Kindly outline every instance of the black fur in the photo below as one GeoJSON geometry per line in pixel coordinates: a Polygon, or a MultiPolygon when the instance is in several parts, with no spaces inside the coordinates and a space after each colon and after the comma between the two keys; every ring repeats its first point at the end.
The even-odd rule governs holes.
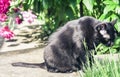
{"type": "MultiPolygon", "coordinates": [[[[108,46],[112,45],[113,42],[115,38],[115,32],[116,34],[114,27],[115,22],[116,24],[116,20],[115,20],[111,22],[103,22],[96,19],[92,17],[87,16],[74,20],[70,21],[62,27],[60,28],[50,36],[48,45],[46,47],[44,51],[44,58],[45,62],[41,64],[36,64],[38,65],[27,63],[14,63],[11,65],[16,66],[33,67],[37,67],[44,68],[51,72],[71,72],[79,70],[82,68],[82,64],[85,64],[86,62],[86,56],[87,52],[88,52],[89,54],[91,49],[94,49],[94,44],[97,45],[100,43],[102,43],[108,46]],[[86,51],[84,44],[85,42],[88,50],[88,51],[86,51]]],[[[91,55],[88,57],[92,57],[91,55]]]]}

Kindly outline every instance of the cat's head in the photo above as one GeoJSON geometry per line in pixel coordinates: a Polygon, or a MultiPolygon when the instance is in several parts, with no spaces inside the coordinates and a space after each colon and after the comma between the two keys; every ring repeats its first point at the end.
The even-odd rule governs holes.
{"type": "Polygon", "coordinates": [[[95,34],[96,32],[95,37],[98,43],[99,42],[100,44],[100,42],[106,45],[106,46],[110,46],[113,45],[114,40],[117,34],[117,32],[114,26],[116,24],[117,20],[117,19],[110,22],[106,22],[100,23],[95,26],[95,34]]]}

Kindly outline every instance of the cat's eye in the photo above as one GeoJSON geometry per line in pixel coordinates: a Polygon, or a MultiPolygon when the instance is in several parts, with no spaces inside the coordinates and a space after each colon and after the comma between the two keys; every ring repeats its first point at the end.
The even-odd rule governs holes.
{"type": "Polygon", "coordinates": [[[97,26],[96,29],[98,31],[107,29],[106,28],[106,24],[101,24],[97,26]]]}
{"type": "Polygon", "coordinates": [[[96,30],[98,31],[102,30],[101,29],[100,25],[96,27],[96,30]]]}

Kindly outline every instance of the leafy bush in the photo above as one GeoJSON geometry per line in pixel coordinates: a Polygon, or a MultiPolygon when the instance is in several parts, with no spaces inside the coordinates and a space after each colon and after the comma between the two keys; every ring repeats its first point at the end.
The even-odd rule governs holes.
{"type": "MultiPolygon", "coordinates": [[[[118,20],[117,25],[116,23],[115,27],[120,33],[120,26],[119,28],[120,22],[120,1],[118,0],[58,0],[51,0],[53,1],[45,0],[26,0],[22,1],[24,9],[24,10],[28,10],[31,9],[37,14],[39,19],[45,21],[45,25],[42,26],[42,33],[38,36],[44,40],[44,37],[47,37],[52,33],[58,28],[68,21],[74,19],[78,18],[82,16],[92,16],[100,20],[110,21],[117,18],[118,20]]],[[[117,39],[115,41],[115,45],[112,47],[107,47],[101,44],[97,47],[98,53],[98,54],[111,53],[115,53],[120,51],[120,46],[119,48],[120,43],[120,39],[118,36],[117,39]]],[[[20,1],[22,0],[18,0],[20,1]]]]}

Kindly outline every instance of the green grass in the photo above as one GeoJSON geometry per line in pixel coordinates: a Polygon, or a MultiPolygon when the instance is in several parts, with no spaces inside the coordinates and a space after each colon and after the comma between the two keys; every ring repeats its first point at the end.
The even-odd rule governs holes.
{"type": "Polygon", "coordinates": [[[120,59],[119,61],[111,60],[111,61],[107,59],[105,60],[100,62],[100,61],[95,60],[95,62],[92,67],[88,66],[89,67],[85,68],[84,72],[81,76],[81,73],[79,73],[80,75],[80,77],[120,77],[120,59]]]}
{"type": "MultiPolygon", "coordinates": [[[[76,72],[80,75],[77,77],[120,77],[120,53],[116,59],[115,58],[111,58],[112,56],[105,59],[105,58],[104,56],[102,60],[95,59],[93,64],[92,65],[91,67],[90,65],[89,58],[87,58],[87,68],[85,64],[85,67],[83,67],[84,71],[83,73],[79,72],[76,72]]],[[[114,51],[112,46],[111,49],[109,46],[109,48],[104,46],[102,47],[101,45],[99,46],[93,50],[90,54],[88,51],[88,55],[87,53],[86,57],[91,56],[89,54],[94,55],[94,53],[92,53],[92,52],[96,52],[94,51],[98,52],[100,48],[101,46],[102,48],[100,49],[104,49],[105,50],[100,50],[101,53],[103,53],[107,51],[108,54],[108,51],[110,55],[112,55],[114,51]]],[[[85,47],[86,51],[88,50],[87,46],[84,40],[83,43],[85,47]]]]}

